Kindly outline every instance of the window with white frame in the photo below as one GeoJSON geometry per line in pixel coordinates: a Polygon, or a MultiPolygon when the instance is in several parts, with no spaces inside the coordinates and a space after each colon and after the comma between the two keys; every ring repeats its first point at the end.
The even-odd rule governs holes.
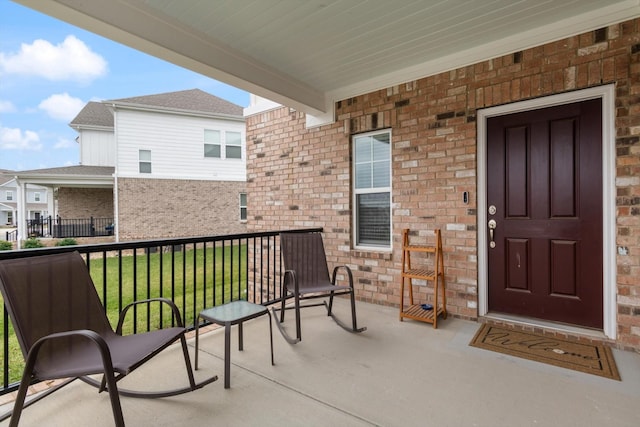
{"type": "Polygon", "coordinates": [[[41,200],[41,196],[40,192],[34,192],[34,201],[36,202],[40,202],[41,200]]]}
{"type": "Polygon", "coordinates": [[[242,221],[246,221],[247,219],[247,197],[246,193],[240,193],[239,201],[240,205],[240,220],[242,221]]]}
{"type": "Polygon", "coordinates": [[[151,151],[149,150],[139,150],[139,172],[142,173],[149,173],[149,175],[152,171],[151,156],[151,151]]]}
{"type": "Polygon", "coordinates": [[[225,132],[225,155],[227,159],[242,159],[242,151],[241,132],[225,132]]]}
{"type": "Polygon", "coordinates": [[[11,201],[15,200],[13,198],[13,192],[11,191],[6,191],[6,199],[7,201],[11,201]]]}
{"type": "Polygon", "coordinates": [[[391,132],[387,130],[357,135],[353,136],[353,174],[354,238],[356,247],[391,248],[391,132]]]}
{"type": "Polygon", "coordinates": [[[236,132],[228,131],[222,132],[218,130],[214,130],[204,129],[204,157],[232,159],[242,159],[242,136],[241,132],[236,132]]]}
{"type": "Polygon", "coordinates": [[[216,130],[210,130],[204,129],[204,156],[207,157],[217,158],[221,158],[222,151],[221,142],[221,135],[220,131],[216,130]]]}

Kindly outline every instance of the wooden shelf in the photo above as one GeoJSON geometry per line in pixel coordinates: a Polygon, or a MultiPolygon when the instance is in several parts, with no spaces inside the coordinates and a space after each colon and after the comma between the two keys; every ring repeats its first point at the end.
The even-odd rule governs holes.
{"type": "Polygon", "coordinates": [[[406,318],[408,319],[430,323],[436,328],[438,317],[447,318],[446,305],[446,291],[441,238],[440,229],[434,230],[435,238],[434,246],[409,244],[409,229],[404,229],[403,236],[402,273],[400,313],[400,321],[406,318]],[[414,303],[412,279],[422,280],[433,283],[434,295],[431,310],[425,310],[422,305],[414,303]],[[419,252],[428,255],[426,260],[423,256],[420,260],[429,265],[418,267],[411,265],[411,252],[419,252]],[[408,280],[408,292],[409,304],[405,306],[405,284],[408,280]]]}

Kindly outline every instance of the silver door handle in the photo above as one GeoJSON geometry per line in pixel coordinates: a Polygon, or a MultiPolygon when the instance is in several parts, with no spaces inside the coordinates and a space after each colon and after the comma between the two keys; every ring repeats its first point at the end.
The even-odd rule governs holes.
{"type": "Polygon", "coordinates": [[[494,240],[494,231],[497,226],[496,220],[492,219],[488,222],[490,240],[489,244],[490,248],[495,248],[496,244],[494,240]]]}

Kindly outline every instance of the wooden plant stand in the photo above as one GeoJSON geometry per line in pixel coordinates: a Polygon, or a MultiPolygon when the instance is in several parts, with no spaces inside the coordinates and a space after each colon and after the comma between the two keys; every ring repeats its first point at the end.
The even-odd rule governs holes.
{"type": "Polygon", "coordinates": [[[434,229],[435,241],[434,246],[413,245],[409,244],[409,229],[403,229],[403,241],[401,285],[400,321],[406,318],[433,324],[436,329],[438,316],[446,319],[447,315],[446,306],[446,291],[441,236],[440,229],[434,229]],[[424,280],[428,282],[433,282],[434,294],[432,309],[425,309],[422,304],[414,303],[412,279],[424,280]],[[425,265],[418,267],[411,266],[411,252],[427,253],[428,259],[421,258],[425,265]],[[409,304],[405,306],[405,279],[408,279],[408,290],[409,304]],[[441,295],[438,293],[441,286],[441,295]]]}

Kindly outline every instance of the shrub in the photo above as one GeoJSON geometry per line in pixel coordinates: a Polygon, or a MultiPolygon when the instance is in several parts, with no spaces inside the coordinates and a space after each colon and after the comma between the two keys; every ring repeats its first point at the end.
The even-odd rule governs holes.
{"type": "Polygon", "coordinates": [[[13,246],[11,242],[3,240],[0,240],[0,251],[8,250],[12,250],[13,248],[13,246]]]}
{"type": "Polygon", "coordinates": [[[45,246],[44,245],[39,239],[34,238],[30,238],[25,241],[25,242],[23,246],[25,249],[37,248],[41,248],[45,246]]]}
{"type": "Polygon", "coordinates": [[[76,245],[78,244],[76,240],[73,238],[64,238],[56,243],[56,246],[71,246],[76,245]]]}

